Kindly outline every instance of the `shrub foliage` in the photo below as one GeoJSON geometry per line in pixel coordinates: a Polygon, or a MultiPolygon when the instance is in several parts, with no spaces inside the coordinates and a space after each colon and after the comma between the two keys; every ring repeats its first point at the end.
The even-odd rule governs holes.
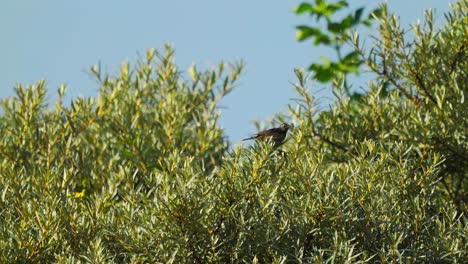
{"type": "Polygon", "coordinates": [[[304,262],[362,263],[367,262],[462,263],[468,255],[466,217],[468,157],[466,95],[467,87],[467,1],[459,1],[446,16],[446,24],[440,29],[434,28],[432,14],[428,11],[424,24],[413,26],[413,36],[407,37],[394,16],[387,16],[385,5],[379,18],[380,32],[370,52],[361,47],[357,33],[352,39],[356,50],[375,75],[365,94],[351,97],[344,92],[344,79],[336,78],[332,89],[338,98],[329,111],[317,111],[305,72],[297,69],[297,103],[290,106],[289,116],[295,125],[285,145],[276,150],[267,142],[256,142],[252,147],[238,146],[231,148],[218,122],[217,103],[231,91],[243,68],[243,64],[222,65],[210,70],[200,71],[193,65],[185,75],[175,66],[173,50],[169,47],[162,53],[152,49],[134,65],[124,64],[116,76],[104,75],[97,66],[91,69],[101,86],[97,98],[77,98],[67,107],[63,102],[65,87],[60,87],[55,107],[45,103],[46,89],[44,81],[31,86],[16,88],[16,97],[3,100],[3,113],[0,120],[0,262],[52,262],[141,263],[170,262],[174,263],[245,262],[267,263],[304,262]]]}

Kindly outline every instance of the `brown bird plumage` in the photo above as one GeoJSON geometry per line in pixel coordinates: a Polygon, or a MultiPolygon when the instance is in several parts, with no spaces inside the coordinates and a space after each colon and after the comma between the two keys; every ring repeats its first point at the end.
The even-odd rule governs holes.
{"type": "Polygon", "coordinates": [[[276,147],[282,144],[285,138],[288,131],[291,126],[285,123],[284,123],[279,126],[279,127],[266,130],[260,132],[254,136],[247,138],[243,139],[243,141],[248,140],[254,139],[261,140],[268,138],[273,142],[275,147],[276,147]]]}

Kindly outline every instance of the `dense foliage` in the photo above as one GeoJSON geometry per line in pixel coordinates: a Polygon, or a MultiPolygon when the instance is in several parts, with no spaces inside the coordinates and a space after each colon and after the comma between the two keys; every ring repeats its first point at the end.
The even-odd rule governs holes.
{"type": "Polygon", "coordinates": [[[45,102],[46,88],[43,82],[27,87],[17,86],[17,97],[3,100],[3,113],[0,120],[0,263],[60,262],[176,263],[239,262],[280,263],[289,261],[350,263],[369,262],[463,263],[468,257],[468,232],[466,214],[468,158],[466,94],[467,86],[468,3],[460,0],[446,17],[446,24],[440,29],[434,28],[431,13],[427,14],[424,25],[415,25],[409,38],[400,27],[396,18],[387,14],[384,6],[379,20],[380,32],[370,52],[360,47],[359,36],[353,37],[356,50],[375,75],[365,94],[351,98],[344,91],[344,79],[335,78],[333,89],[338,98],[329,111],[317,111],[306,73],[297,69],[297,104],[290,106],[289,117],[295,125],[286,143],[276,150],[267,142],[229,148],[228,141],[218,123],[217,103],[231,91],[242,70],[243,64],[223,65],[204,72],[190,67],[188,74],[182,74],[175,64],[171,47],[162,53],[151,50],[133,66],[125,63],[117,76],[108,76],[95,67],[92,71],[101,84],[98,98],[77,98],[67,107],[63,102],[65,87],[59,87],[59,98],[53,108],[45,102]]]}

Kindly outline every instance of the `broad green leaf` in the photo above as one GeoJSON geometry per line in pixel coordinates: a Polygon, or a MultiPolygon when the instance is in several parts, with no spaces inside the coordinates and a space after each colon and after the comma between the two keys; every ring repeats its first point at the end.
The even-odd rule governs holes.
{"type": "Polygon", "coordinates": [[[297,14],[302,14],[306,12],[311,12],[313,9],[311,4],[304,2],[302,3],[298,6],[295,8],[294,12],[297,14]]]}

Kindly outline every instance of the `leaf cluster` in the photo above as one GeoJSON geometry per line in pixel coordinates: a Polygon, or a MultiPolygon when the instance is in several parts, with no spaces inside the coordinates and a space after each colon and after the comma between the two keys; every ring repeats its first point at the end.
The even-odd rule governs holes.
{"type": "Polygon", "coordinates": [[[309,14],[311,18],[316,18],[316,23],[314,26],[306,25],[298,25],[296,37],[299,41],[304,41],[312,38],[315,46],[322,45],[333,49],[336,54],[337,60],[333,62],[329,57],[321,56],[322,63],[312,63],[308,69],[314,72],[314,78],[323,83],[329,82],[342,74],[346,75],[350,73],[358,73],[358,68],[363,62],[356,51],[351,50],[344,54],[343,43],[349,40],[351,31],[361,25],[370,26],[373,19],[379,16],[381,9],[377,8],[371,11],[366,18],[363,18],[364,8],[363,6],[348,14],[343,18],[337,18],[337,13],[348,7],[348,1],[340,1],[333,3],[329,3],[323,0],[315,0],[315,3],[303,2],[294,10],[297,15],[309,14]],[[325,28],[318,24],[319,20],[324,20],[325,28]]]}

